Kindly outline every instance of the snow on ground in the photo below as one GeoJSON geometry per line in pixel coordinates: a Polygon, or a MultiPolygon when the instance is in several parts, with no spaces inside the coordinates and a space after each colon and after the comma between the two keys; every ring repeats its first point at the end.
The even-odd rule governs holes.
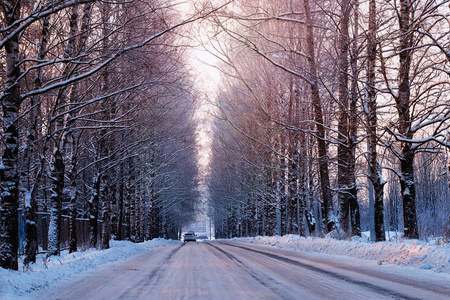
{"type": "Polygon", "coordinates": [[[84,251],[76,252],[69,254],[68,250],[62,251],[60,256],[53,256],[46,262],[43,255],[39,255],[36,264],[31,264],[29,270],[24,270],[23,264],[19,267],[19,271],[13,271],[0,268],[0,299],[17,299],[29,292],[34,290],[43,289],[70,279],[76,276],[94,271],[106,265],[115,263],[145,252],[154,248],[172,243],[173,241],[162,239],[156,239],[140,243],[135,243],[124,241],[110,241],[111,248],[106,250],[92,249],[84,251]]]}
{"type": "Polygon", "coordinates": [[[294,235],[267,237],[260,236],[249,238],[236,238],[232,240],[239,243],[246,243],[272,246],[281,249],[295,251],[301,251],[315,253],[324,253],[338,255],[348,256],[361,259],[374,260],[379,264],[390,264],[402,266],[407,266],[434,271],[438,273],[446,273],[450,274],[450,244],[439,245],[435,241],[427,242],[419,240],[404,240],[397,238],[395,239],[399,241],[390,241],[373,243],[368,241],[367,234],[362,237],[354,237],[351,241],[331,239],[329,238],[301,237],[294,235]]]}

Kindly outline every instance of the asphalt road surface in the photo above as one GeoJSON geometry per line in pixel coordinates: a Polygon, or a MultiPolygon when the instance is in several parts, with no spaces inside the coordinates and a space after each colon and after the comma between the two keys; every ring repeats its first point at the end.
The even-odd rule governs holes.
{"type": "Polygon", "coordinates": [[[125,262],[119,262],[94,273],[82,276],[34,296],[40,299],[171,299],[361,299],[450,299],[450,283],[421,278],[414,274],[395,274],[387,272],[381,266],[363,267],[356,263],[338,262],[331,256],[327,258],[318,258],[313,255],[293,253],[261,246],[215,242],[176,243],[154,249],[144,254],[132,258],[125,262]]]}

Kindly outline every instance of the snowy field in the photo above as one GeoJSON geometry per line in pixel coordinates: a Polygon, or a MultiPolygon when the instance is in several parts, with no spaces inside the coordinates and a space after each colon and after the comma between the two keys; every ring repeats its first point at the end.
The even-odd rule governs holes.
{"type": "MultiPolygon", "coordinates": [[[[450,245],[436,245],[435,241],[426,242],[415,240],[404,240],[375,243],[368,242],[366,238],[355,238],[351,241],[345,241],[323,238],[302,238],[292,235],[280,237],[260,237],[231,239],[235,243],[243,243],[263,245],[270,247],[299,252],[322,253],[332,256],[336,255],[337,260],[343,256],[369,260],[375,264],[391,268],[407,266],[414,268],[427,276],[432,276],[437,273],[445,273],[450,274],[450,245]]],[[[61,256],[52,257],[49,261],[44,261],[43,256],[39,256],[37,263],[32,265],[28,270],[24,270],[22,265],[20,271],[11,271],[0,268],[0,299],[18,299],[25,298],[29,292],[44,289],[85,274],[90,273],[109,265],[126,260],[152,249],[172,243],[178,243],[178,241],[157,239],[138,244],[124,241],[112,241],[110,250],[91,250],[69,254],[67,250],[62,252],[61,256]]]]}

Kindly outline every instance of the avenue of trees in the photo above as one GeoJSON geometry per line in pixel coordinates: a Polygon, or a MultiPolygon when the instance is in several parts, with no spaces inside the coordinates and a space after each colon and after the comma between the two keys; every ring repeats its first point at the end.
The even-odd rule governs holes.
{"type": "Polygon", "coordinates": [[[1,36],[0,79],[2,109],[0,115],[0,149],[2,153],[0,167],[1,196],[0,223],[0,267],[18,270],[19,228],[19,214],[26,222],[24,248],[24,265],[35,262],[38,251],[38,221],[44,219],[48,225],[48,255],[58,255],[61,250],[62,218],[70,218],[69,227],[70,252],[77,251],[77,221],[82,220],[89,224],[89,247],[109,248],[110,238],[125,239],[137,242],[157,237],[178,238],[184,217],[185,223],[193,215],[197,193],[196,138],[193,118],[196,96],[183,59],[183,48],[177,46],[179,29],[205,15],[184,16],[175,7],[161,0],[135,1],[51,0],[37,1],[5,0],[0,3],[1,36]]]}
{"type": "Polygon", "coordinates": [[[373,241],[385,240],[385,231],[402,231],[408,239],[442,235],[450,214],[449,190],[450,176],[450,8],[448,0],[295,0],[273,0],[195,1],[196,14],[189,15],[180,3],[158,0],[5,0],[0,2],[0,98],[2,106],[0,113],[0,267],[18,270],[19,254],[27,267],[41,250],[42,223],[46,223],[47,257],[60,254],[64,227],[68,221],[69,251],[78,251],[80,226],[88,226],[88,247],[108,248],[111,238],[138,242],[157,237],[178,238],[183,224],[193,219],[203,180],[198,171],[196,108],[199,96],[186,64],[188,42],[206,41],[205,36],[189,39],[189,35],[196,32],[189,25],[199,21],[211,36],[209,45],[205,45],[220,61],[223,80],[213,100],[215,117],[210,166],[206,180],[210,216],[214,218],[216,237],[297,234],[349,238],[370,229],[373,241]]]}
{"type": "Polygon", "coordinates": [[[237,2],[216,14],[213,21],[217,40],[211,46],[220,60],[224,81],[214,105],[217,116],[209,185],[211,202],[211,214],[215,219],[216,237],[295,234],[322,236],[329,233],[334,237],[348,238],[370,229],[373,241],[385,240],[385,231],[401,231],[408,239],[442,235],[450,214],[449,174],[450,120],[450,58],[449,1],[405,0],[391,1],[369,0],[328,0],[270,1],[245,0],[237,2]]]}

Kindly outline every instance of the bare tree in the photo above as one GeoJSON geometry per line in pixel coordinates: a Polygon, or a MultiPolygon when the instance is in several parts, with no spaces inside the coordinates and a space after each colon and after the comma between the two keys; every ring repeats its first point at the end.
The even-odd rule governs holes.
{"type": "MultiPolygon", "coordinates": [[[[400,161],[399,175],[401,187],[405,236],[409,238],[419,238],[416,205],[417,197],[416,193],[415,158],[417,153],[423,151],[433,151],[432,141],[443,143],[445,138],[443,133],[448,129],[449,112],[446,105],[440,102],[442,93],[448,93],[448,82],[442,79],[443,73],[439,71],[437,59],[441,54],[433,51],[432,44],[427,42],[428,35],[417,34],[421,31],[433,32],[442,19],[436,12],[443,4],[436,4],[432,1],[426,1],[417,5],[412,1],[405,0],[400,2],[400,7],[394,6],[394,12],[397,17],[398,27],[398,34],[393,37],[399,42],[395,54],[391,55],[383,53],[381,63],[387,91],[394,100],[397,117],[395,124],[395,129],[388,127],[386,129],[396,141],[390,148],[400,161]],[[386,61],[393,57],[398,58],[399,63],[397,71],[398,80],[395,88],[386,67],[386,61]],[[436,18],[436,22],[429,22],[431,18],[436,18]]],[[[448,62],[440,60],[440,64],[448,62]]]]}
{"type": "Polygon", "coordinates": [[[377,26],[376,15],[377,17],[376,0],[369,1],[369,25],[367,35],[367,50],[368,54],[367,65],[367,92],[368,110],[367,114],[368,126],[369,176],[369,177],[374,189],[375,198],[374,201],[374,215],[375,237],[375,241],[384,241],[385,239],[383,208],[384,193],[383,191],[385,183],[382,178],[381,164],[378,159],[377,146],[378,142],[377,127],[377,109],[375,80],[376,78],[376,64],[377,42],[376,38],[377,26]]]}
{"type": "MultiPolygon", "coordinates": [[[[31,199],[27,205],[30,209],[27,217],[33,225],[33,214],[39,207],[45,211],[50,197],[52,209],[50,228],[50,254],[57,254],[61,247],[59,232],[64,199],[65,175],[70,179],[71,193],[71,247],[72,251],[76,248],[75,229],[78,202],[76,185],[81,173],[85,179],[91,171],[91,167],[107,161],[103,174],[118,164],[112,152],[103,153],[103,157],[90,158],[89,136],[108,127],[98,127],[97,119],[103,110],[98,104],[108,98],[117,99],[117,95],[126,94],[143,84],[143,75],[138,82],[130,80],[118,89],[108,79],[103,90],[97,88],[97,75],[107,67],[119,64],[126,54],[147,47],[154,41],[168,35],[178,28],[206,17],[214,8],[194,13],[179,21],[175,17],[167,18],[170,6],[155,2],[155,10],[149,11],[147,15],[158,16],[161,21],[149,30],[136,31],[137,35],[121,35],[127,38],[115,40],[113,45],[106,41],[125,33],[131,33],[129,25],[139,18],[139,14],[122,14],[123,19],[117,19],[112,30],[103,35],[99,34],[98,20],[90,19],[89,12],[92,0],[68,1],[39,1],[21,6],[22,2],[6,1],[1,3],[2,39],[0,46],[5,50],[6,80],[2,82],[2,139],[4,143],[1,173],[2,197],[1,210],[1,267],[17,269],[18,231],[18,211],[22,201],[31,199]],[[20,125],[29,123],[30,133],[23,141],[27,146],[23,154],[25,163],[19,162],[19,135],[20,125]],[[42,32],[37,53],[33,53],[33,47],[27,47],[36,37],[24,39],[36,32],[42,32]],[[33,137],[38,112],[42,115],[43,122],[38,134],[46,134],[38,140],[33,137]],[[19,178],[32,178],[31,170],[36,173],[34,182],[24,181],[22,196],[19,193],[19,178]],[[41,177],[45,181],[51,180],[52,191],[49,195],[38,182],[41,177]],[[32,168],[31,155],[38,156],[37,149],[41,153],[34,163],[36,169],[32,168]],[[36,206],[36,192],[45,200],[36,206]],[[78,18],[78,12],[83,7],[83,18],[78,18]],[[27,105],[21,105],[26,99],[27,105]],[[35,142],[39,145],[33,149],[35,142]],[[42,175],[50,174],[49,178],[42,175]],[[29,84],[31,77],[33,84],[29,84]],[[81,86],[84,90],[80,93],[81,86]]],[[[126,119],[129,112],[120,111],[124,114],[118,116],[112,106],[106,121],[115,128],[120,121],[126,119]]],[[[33,261],[36,248],[31,225],[28,234],[28,261],[33,261]]],[[[128,12],[133,3],[117,2],[108,4],[96,3],[94,7],[99,8],[109,5],[128,12]]],[[[155,53],[163,53],[171,48],[163,44],[155,47],[155,53]]],[[[103,178],[110,194],[115,187],[110,179],[103,178]]],[[[96,200],[98,193],[92,193],[93,207],[97,207],[96,200]]],[[[137,101],[131,109],[135,110],[139,106],[137,101]]],[[[93,186],[102,185],[101,181],[94,182],[93,186]]],[[[89,197],[85,192],[80,201],[89,197]]],[[[104,218],[109,221],[109,216],[105,212],[104,218]]]]}
{"type": "Polygon", "coordinates": [[[0,98],[2,102],[3,116],[3,129],[5,148],[2,158],[2,167],[0,171],[2,202],[0,241],[1,254],[0,263],[0,267],[16,270],[18,269],[18,259],[17,255],[18,247],[18,198],[19,194],[18,187],[19,180],[18,159],[18,137],[19,135],[16,120],[18,119],[20,105],[22,100],[20,96],[20,88],[17,81],[20,76],[19,38],[19,34],[16,32],[20,18],[21,9],[20,2],[13,1],[3,1],[1,5],[3,17],[3,25],[5,29],[2,32],[4,39],[2,43],[6,54],[5,60],[6,64],[6,86],[0,98]]]}

